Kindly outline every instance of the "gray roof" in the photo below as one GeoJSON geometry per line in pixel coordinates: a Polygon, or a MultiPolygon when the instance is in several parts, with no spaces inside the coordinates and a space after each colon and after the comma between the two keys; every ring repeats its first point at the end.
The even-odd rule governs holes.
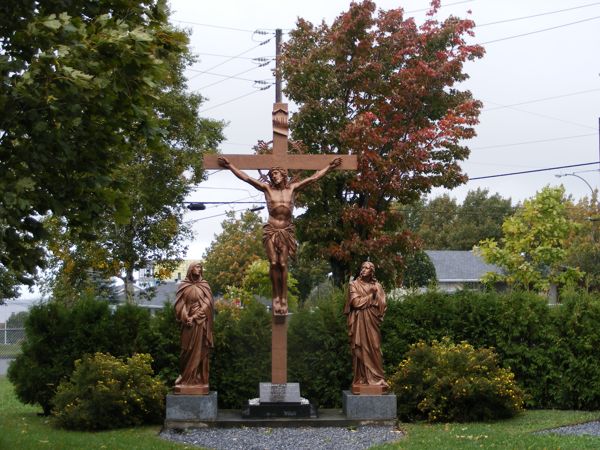
{"type": "MultiPolygon", "coordinates": [[[[179,282],[164,282],[154,287],[155,292],[152,298],[148,300],[143,296],[144,291],[139,288],[140,287],[135,286],[134,291],[134,300],[139,306],[151,309],[163,308],[165,302],[174,303],[179,282]]],[[[120,292],[118,297],[120,302],[124,302],[125,298],[123,292],[120,292]]]]}
{"type": "Polygon", "coordinates": [[[502,273],[501,269],[494,265],[485,263],[482,258],[471,251],[443,250],[426,250],[425,252],[429,257],[435,268],[438,282],[479,282],[484,274],[489,272],[502,273]]]}

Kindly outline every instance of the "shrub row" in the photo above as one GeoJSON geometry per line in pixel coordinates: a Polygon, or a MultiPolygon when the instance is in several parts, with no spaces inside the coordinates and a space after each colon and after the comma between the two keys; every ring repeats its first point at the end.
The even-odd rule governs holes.
{"type": "MultiPolygon", "coordinates": [[[[564,296],[562,306],[549,307],[544,298],[524,293],[501,294],[464,291],[453,295],[436,292],[410,296],[401,301],[390,301],[387,314],[382,326],[384,361],[388,378],[395,373],[412,344],[420,342],[430,343],[448,338],[453,343],[467,342],[476,348],[493,348],[499,356],[500,365],[513,371],[519,384],[527,392],[526,405],[530,407],[600,409],[600,367],[595,350],[600,344],[600,299],[584,293],[572,293],[564,296]]],[[[58,385],[73,372],[75,361],[87,354],[102,352],[121,357],[147,352],[153,359],[152,369],[168,386],[172,385],[178,370],[179,332],[171,307],[165,308],[154,317],[141,308],[127,305],[111,311],[106,303],[87,299],[68,309],[56,302],[33,307],[26,325],[27,337],[22,353],[8,370],[20,401],[40,405],[49,414],[58,385]]],[[[300,381],[302,394],[321,407],[340,407],[341,390],[349,388],[351,378],[351,362],[343,310],[344,294],[335,290],[328,298],[293,315],[289,322],[288,341],[289,381],[300,381]]],[[[221,308],[215,319],[215,348],[211,358],[211,387],[219,391],[219,407],[224,408],[240,408],[247,399],[257,396],[258,382],[270,380],[270,316],[262,306],[252,304],[243,310],[221,308]]]]}
{"type": "Polygon", "coordinates": [[[600,343],[600,298],[586,293],[574,292],[563,294],[562,304],[552,307],[547,304],[547,299],[529,293],[519,292],[504,294],[463,291],[455,294],[435,292],[411,296],[400,302],[391,303],[382,327],[384,360],[387,373],[391,375],[403,359],[411,344],[421,341],[429,343],[447,337],[454,342],[466,341],[477,348],[493,348],[499,355],[501,365],[512,370],[526,393],[526,406],[536,408],[581,409],[598,409],[600,405],[600,366],[595,350],[600,343]]]}

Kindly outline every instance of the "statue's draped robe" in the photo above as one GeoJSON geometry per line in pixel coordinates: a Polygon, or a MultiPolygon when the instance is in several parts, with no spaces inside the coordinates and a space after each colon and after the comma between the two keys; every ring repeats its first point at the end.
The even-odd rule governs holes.
{"type": "Polygon", "coordinates": [[[207,282],[203,280],[193,282],[188,275],[178,288],[174,307],[177,320],[181,322],[180,375],[174,384],[183,386],[208,385],[209,369],[209,349],[213,347],[213,300],[211,290],[207,282]],[[191,327],[187,324],[188,317],[194,317],[191,327]]]}
{"type": "Polygon", "coordinates": [[[360,279],[350,282],[348,298],[343,312],[348,316],[348,330],[352,354],[354,378],[353,376],[353,384],[378,385],[388,386],[384,378],[380,328],[386,308],[385,294],[381,285],[377,282],[367,282],[360,279]],[[376,292],[374,296],[371,290],[376,287],[376,292]]]}

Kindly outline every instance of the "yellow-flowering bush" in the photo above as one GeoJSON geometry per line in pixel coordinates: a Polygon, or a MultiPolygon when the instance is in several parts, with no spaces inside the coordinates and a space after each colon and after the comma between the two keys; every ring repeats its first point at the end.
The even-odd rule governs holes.
{"type": "Polygon", "coordinates": [[[513,373],[509,370],[498,366],[498,357],[492,349],[476,349],[465,341],[459,344],[452,343],[447,337],[440,342],[435,341],[430,345],[423,342],[413,344],[391,379],[391,386],[398,398],[398,417],[403,420],[426,420],[430,422],[453,421],[467,422],[511,417],[522,410],[524,394],[515,381],[513,373]]]}
{"type": "Polygon", "coordinates": [[[75,369],[68,381],[62,381],[53,400],[54,406],[53,413],[59,425],[69,429],[88,430],[97,430],[133,426],[149,423],[159,423],[164,417],[164,401],[167,389],[162,381],[153,376],[151,366],[152,358],[147,354],[136,354],[124,361],[109,354],[97,353],[92,356],[88,355],[75,363],[75,369]]]}

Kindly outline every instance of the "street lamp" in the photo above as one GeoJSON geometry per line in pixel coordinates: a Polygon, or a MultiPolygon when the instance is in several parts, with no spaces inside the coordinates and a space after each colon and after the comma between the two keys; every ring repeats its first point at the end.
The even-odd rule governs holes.
{"type": "Polygon", "coordinates": [[[581,180],[587,185],[591,192],[592,198],[594,194],[594,190],[587,180],[580,176],[574,173],[565,173],[563,174],[555,174],[555,177],[559,178],[567,176],[572,176],[577,178],[581,180]]]}
{"type": "MultiPolygon", "coordinates": [[[[559,178],[567,176],[573,176],[581,180],[590,188],[591,193],[590,202],[590,206],[592,203],[594,194],[594,190],[588,181],[582,177],[574,173],[566,173],[564,174],[555,174],[555,177],[559,178]]],[[[600,221],[600,217],[588,217],[588,220],[594,222],[600,221]]]]}

